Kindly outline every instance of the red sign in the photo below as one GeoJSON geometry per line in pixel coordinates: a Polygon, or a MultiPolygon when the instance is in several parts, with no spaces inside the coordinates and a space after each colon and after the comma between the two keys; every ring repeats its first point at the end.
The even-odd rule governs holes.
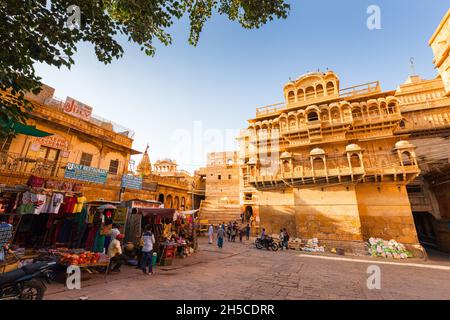
{"type": "Polygon", "coordinates": [[[60,136],[56,135],[53,135],[49,136],[40,138],[36,138],[36,142],[41,145],[57,149],[66,150],[69,148],[69,142],[64,138],[60,136]]]}
{"type": "Polygon", "coordinates": [[[85,120],[89,120],[91,116],[92,112],[92,107],[90,107],[72,98],[68,97],[67,96],[63,109],[64,112],[85,120]]]}

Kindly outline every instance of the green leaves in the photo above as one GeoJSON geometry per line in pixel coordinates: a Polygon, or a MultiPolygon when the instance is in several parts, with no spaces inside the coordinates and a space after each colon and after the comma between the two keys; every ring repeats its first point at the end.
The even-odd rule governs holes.
{"type": "MultiPolygon", "coordinates": [[[[47,0],[1,0],[0,7],[0,91],[6,91],[17,98],[6,100],[5,95],[0,96],[0,119],[25,120],[27,112],[31,110],[30,104],[24,100],[24,93],[31,91],[37,94],[41,86],[40,78],[35,74],[34,63],[39,62],[58,67],[69,67],[75,63],[73,58],[78,42],[83,41],[92,43],[98,60],[107,64],[123,56],[123,49],[114,37],[119,33],[126,35],[129,41],[137,43],[148,56],[155,55],[154,39],[167,46],[172,43],[172,37],[165,31],[186,13],[190,20],[190,35],[188,40],[191,45],[197,45],[201,33],[207,20],[215,13],[227,15],[230,20],[237,21],[245,28],[257,28],[276,18],[286,18],[290,8],[283,0],[104,0],[52,0],[47,8],[47,0]],[[81,28],[71,30],[66,23],[71,15],[66,9],[71,5],[76,5],[80,8],[81,18],[81,28]]],[[[9,134],[6,126],[0,126],[0,137],[9,134]]]]}

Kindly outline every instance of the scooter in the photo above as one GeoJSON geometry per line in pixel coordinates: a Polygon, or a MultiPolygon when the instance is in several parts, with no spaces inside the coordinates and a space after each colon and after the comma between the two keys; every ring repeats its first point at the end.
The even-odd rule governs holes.
{"type": "Polygon", "coordinates": [[[6,273],[0,274],[0,300],[42,300],[47,289],[44,281],[50,284],[50,281],[53,277],[53,269],[56,265],[56,262],[39,262],[30,264],[18,269],[6,273]]]}

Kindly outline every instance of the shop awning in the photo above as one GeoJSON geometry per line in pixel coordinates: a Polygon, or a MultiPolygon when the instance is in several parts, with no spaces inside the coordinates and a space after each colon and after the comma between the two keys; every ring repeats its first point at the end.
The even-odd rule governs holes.
{"type": "Polygon", "coordinates": [[[164,218],[173,218],[174,214],[176,210],[175,209],[161,208],[139,208],[137,212],[141,214],[145,217],[150,216],[148,217],[155,216],[156,214],[157,217],[164,218]]]}
{"type": "Polygon", "coordinates": [[[39,137],[45,137],[53,135],[52,133],[44,132],[46,131],[39,130],[34,126],[32,126],[20,123],[19,122],[15,122],[12,126],[12,130],[17,134],[22,134],[30,136],[39,137]]]}

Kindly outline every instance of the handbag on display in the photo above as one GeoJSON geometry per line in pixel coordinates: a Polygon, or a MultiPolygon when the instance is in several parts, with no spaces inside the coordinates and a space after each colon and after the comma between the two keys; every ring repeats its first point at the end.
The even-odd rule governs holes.
{"type": "Polygon", "coordinates": [[[44,186],[45,180],[42,178],[32,175],[31,175],[28,180],[27,183],[28,186],[36,188],[40,188],[44,186]]]}

